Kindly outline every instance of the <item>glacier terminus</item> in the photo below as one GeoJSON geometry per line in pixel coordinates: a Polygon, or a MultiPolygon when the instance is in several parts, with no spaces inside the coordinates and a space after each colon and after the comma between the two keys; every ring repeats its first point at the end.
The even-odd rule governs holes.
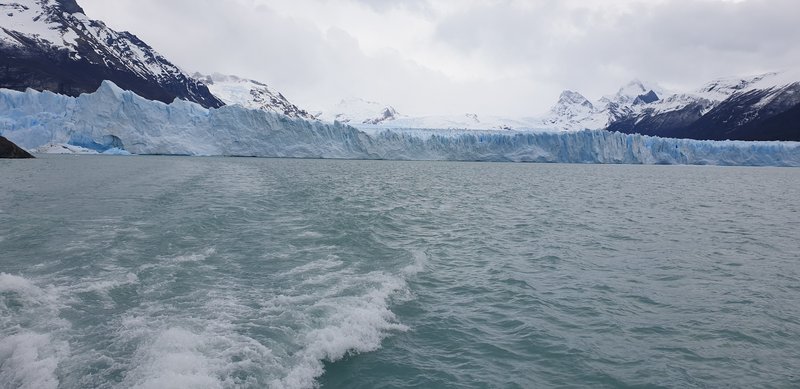
{"type": "Polygon", "coordinates": [[[250,109],[235,105],[212,108],[178,99],[170,104],[146,99],[118,87],[110,81],[104,81],[96,92],[73,97],[48,92],[0,90],[0,135],[29,150],[61,144],[70,145],[95,152],[175,155],[361,159],[481,161],[512,162],[733,165],[766,166],[800,166],[800,142],[705,141],[665,138],[596,130],[570,131],[447,130],[388,128],[357,128],[337,122],[332,123],[291,117],[269,111],[250,109]]]}

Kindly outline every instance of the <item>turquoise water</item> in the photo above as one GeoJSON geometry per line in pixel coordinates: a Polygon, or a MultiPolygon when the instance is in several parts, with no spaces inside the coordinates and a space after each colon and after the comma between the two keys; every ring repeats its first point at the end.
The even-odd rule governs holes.
{"type": "Polygon", "coordinates": [[[0,161],[0,383],[0,388],[347,388],[406,387],[439,388],[633,387],[704,388],[731,387],[792,388],[800,383],[800,169],[352,161],[160,157],[47,156],[33,161],[0,161]]]}

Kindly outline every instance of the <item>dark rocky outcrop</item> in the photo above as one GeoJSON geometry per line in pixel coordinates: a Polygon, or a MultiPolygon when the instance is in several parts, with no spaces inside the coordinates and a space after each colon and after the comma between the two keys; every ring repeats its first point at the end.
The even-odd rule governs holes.
{"type": "Polygon", "coordinates": [[[0,158],[11,158],[15,159],[28,158],[34,158],[31,154],[26,151],[4,137],[0,136],[0,158]]]}

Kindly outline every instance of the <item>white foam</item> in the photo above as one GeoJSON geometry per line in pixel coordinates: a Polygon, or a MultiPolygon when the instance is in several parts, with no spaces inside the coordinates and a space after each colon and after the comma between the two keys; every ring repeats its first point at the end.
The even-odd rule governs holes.
{"type": "Polygon", "coordinates": [[[42,294],[41,290],[28,280],[22,277],[0,272],[0,292],[13,292],[21,294],[34,295],[42,294]]]}
{"type": "Polygon", "coordinates": [[[139,282],[137,274],[132,273],[127,273],[123,274],[115,275],[110,279],[90,279],[82,280],[81,284],[75,288],[75,292],[96,292],[105,295],[111,290],[120,286],[136,284],[139,282]]]}
{"type": "Polygon", "coordinates": [[[55,340],[53,334],[67,325],[65,321],[58,317],[58,293],[53,287],[45,291],[30,280],[21,276],[0,273],[0,341],[0,387],[41,389],[56,388],[59,383],[57,373],[58,363],[70,354],[67,343],[55,340]]]}
{"type": "MultiPolygon", "coordinates": [[[[389,308],[392,297],[407,290],[407,286],[403,278],[378,272],[371,273],[361,276],[343,273],[329,277],[342,277],[319,297],[317,302],[306,308],[305,315],[311,316],[322,312],[325,316],[321,327],[309,329],[298,335],[302,340],[300,349],[292,355],[285,376],[271,382],[271,387],[292,389],[297,388],[310,388],[316,386],[316,378],[324,374],[324,361],[335,362],[351,354],[375,351],[380,348],[382,340],[392,332],[408,330],[406,326],[398,322],[394,314],[389,308]],[[343,290],[365,285],[369,288],[365,293],[358,295],[340,295],[343,290]]],[[[284,303],[291,300],[282,299],[284,303]]]]}
{"type": "Polygon", "coordinates": [[[413,263],[407,266],[402,269],[402,273],[408,276],[412,276],[417,274],[424,270],[428,262],[428,257],[426,252],[420,250],[412,251],[412,255],[414,259],[413,263]]]}
{"type": "Polygon", "coordinates": [[[206,347],[206,338],[181,328],[170,328],[160,333],[154,338],[139,352],[136,368],[127,374],[124,386],[142,389],[180,388],[205,389],[212,389],[223,388],[223,383],[215,372],[223,361],[215,360],[205,355],[203,351],[206,347]]]}
{"type": "Polygon", "coordinates": [[[135,388],[219,388],[260,387],[258,375],[263,371],[272,369],[279,364],[268,348],[255,340],[239,333],[226,316],[232,308],[230,302],[213,299],[207,302],[208,314],[195,317],[174,317],[158,315],[159,307],[153,307],[139,315],[126,317],[122,320],[118,334],[122,343],[132,342],[138,344],[133,360],[126,365],[131,369],[126,373],[122,387],[135,388]],[[241,376],[241,372],[247,372],[246,377],[241,376]]]}
{"type": "MultiPolygon", "coordinates": [[[[112,356],[108,363],[122,369],[124,378],[118,386],[126,388],[226,388],[245,387],[310,388],[318,386],[316,379],[324,373],[324,362],[339,360],[349,355],[378,350],[384,338],[395,332],[407,330],[390,309],[391,302],[409,294],[405,277],[423,270],[426,259],[422,253],[417,253],[413,264],[394,274],[378,271],[363,274],[332,254],[280,275],[279,279],[296,284],[283,285],[274,290],[285,294],[280,296],[265,294],[266,301],[260,301],[259,308],[254,308],[252,303],[256,297],[222,279],[208,290],[195,296],[203,302],[199,310],[184,311],[176,302],[148,299],[148,303],[125,313],[114,325],[116,347],[125,348],[134,347],[137,351],[129,358],[112,356]],[[250,325],[274,331],[279,335],[265,338],[247,334],[250,325]]],[[[5,337],[0,344],[0,383],[13,382],[12,387],[53,388],[59,385],[57,371],[60,361],[70,364],[68,345],[57,342],[61,332],[44,327],[18,331],[14,337],[5,337]]],[[[33,315],[43,311],[47,323],[58,319],[58,313],[42,310],[58,306],[57,301],[46,300],[51,291],[42,289],[24,277],[0,273],[0,292],[12,293],[12,297],[40,302],[38,307],[27,312],[33,315]]],[[[88,291],[105,292],[121,284],[141,282],[135,274],[121,270],[105,281],[94,278],[80,281],[64,290],[70,294],[88,291]]],[[[215,250],[208,249],[185,257],[207,257],[215,254],[215,250]]],[[[169,267],[172,261],[174,257],[159,261],[169,267]]],[[[3,326],[3,334],[11,333],[7,326],[3,326]]],[[[140,293],[149,294],[146,287],[140,293]]]]}
{"type": "Polygon", "coordinates": [[[197,262],[201,262],[207,260],[211,256],[213,256],[216,252],[216,248],[207,248],[201,252],[181,255],[166,259],[167,262],[176,263],[197,262]]]}
{"type": "Polygon", "coordinates": [[[298,237],[305,238],[321,238],[323,235],[320,233],[312,231],[305,231],[299,234],[298,233],[298,237]]]}
{"type": "Polygon", "coordinates": [[[53,342],[51,335],[26,332],[5,336],[0,341],[0,385],[4,388],[35,389],[42,389],[57,388],[59,384],[57,373],[58,363],[67,353],[67,347],[66,343],[53,342]]]}
{"type": "Polygon", "coordinates": [[[38,305],[42,304],[55,303],[55,295],[52,291],[46,292],[24,277],[4,273],[0,273],[0,293],[13,293],[21,299],[28,303],[38,305]]]}
{"type": "Polygon", "coordinates": [[[340,267],[344,264],[337,255],[328,255],[325,259],[311,262],[294,268],[283,274],[289,276],[300,274],[304,274],[321,272],[326,275],[329,270],[340,267]]]}

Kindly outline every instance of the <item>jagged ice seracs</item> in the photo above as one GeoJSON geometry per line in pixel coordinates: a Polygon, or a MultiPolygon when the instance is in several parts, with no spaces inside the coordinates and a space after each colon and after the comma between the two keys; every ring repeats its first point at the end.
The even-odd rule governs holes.
{"type": "Polygon", "coordinates": [[[179,99],[170,104],[145,99],[106,80],[96,92],[74,98],[49,92],[0,90],[0,134],[23,147],[33,149],[51,144],[70,144],[101,152],[123,150],[135,154],[372,159],[585,163],[749,165],[758,166],[800,166],[800,143],[790,142],[701,141],[652,137],[600,131],[559,132],[442,130],[430,129],[359,129],[343,124],[297,119],[274,113],[234,106],[209,109],[179,99]]]}

